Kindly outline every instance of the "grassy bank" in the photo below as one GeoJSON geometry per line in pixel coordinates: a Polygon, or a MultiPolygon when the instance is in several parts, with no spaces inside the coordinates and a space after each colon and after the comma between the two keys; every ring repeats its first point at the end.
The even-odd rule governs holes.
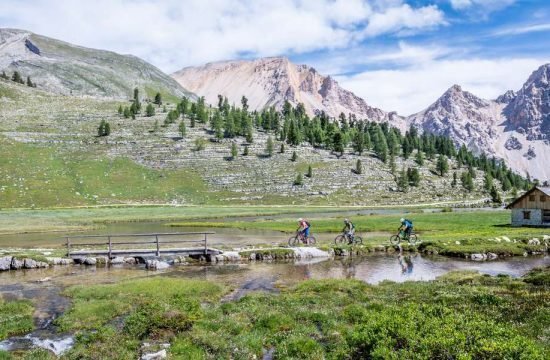
{"type": "Polygon", "coordinates": [[[30,301],[4,301],[0,296],[0,340],[3,340],[10,336],[27,333],[34,329],[33,317],[32,319],[34,308],[30,301]]]}
{"type": "Polygon", "coordinates": [[[68,208],[41,210],[24,209],[20,210],[6,210],[0,211],[0,234],[7,234],[29,232],[75,231],[99,228],[107,223],[120,222],[157,221],[189,221],[195,219],[221,219],[229,217],[240,217],[268,215],[289,214],[300,212],[317,213],[331,211],[345,210],[348,208],[318,207],[273,206],[144,206],[123,206],[68,208]]]}
{"type": "Polygon", "coordinates": [[[520,359],[545,359],[550,353],[550,268],[533,271],[521,279],[512,279],[506,276],[492,277],[469,272],[450,273],[434,282],[383,283],[374,287],[356,280],[309,280],[289,289],[282,289],[280,294],[252,293],[235,302],[220,303],[220,297],[229,290],[208,282],[169,278],[151,278],[122,282],[117,284],[70,288],[67,293],[73,300],[73,308],[57,321],[62,330],[78,331],[76,347],[63,356],[67,359],[97,359],[110,358],[116,353],[118,359],[136,359],[143,341],[155,344],[170,342],[169,352],[172,359],[261,358],[266,351],[276,358],[292,359],[418,358],[491,359],[509,358],[520,359]]]}
{"type": "MultiPolygon", "coordinates": [[[[364,215],[350,216],[358,231],[367,240],[387,240],[390,234],[394,234],[399,226],[401,217],[406,217],[414,222],[415,230],[421,240],[426,241],[452,241],[468,239],[487,239],[505,236],[511,239],[515,238],[522,239],[545,234],[550,235],[550,229],[532,228],[519,228],[510,226],[510,211],[472,211],[469,212],[409,213],[385,215],[364,215]]],[[[297,226],[296,219],[291,217],[284,219],[248,221],[210,221],[206,222],[186,221],[168,224],[172,226],[215,227],[223,227],[251,229],[276,230],[289,233],[295,231],[297,226]]],[[[317,233],[339,232],[343,227],[343,216],[335,217],[321,217],[313,214],[308,217],[312,225],[312,232],[317,233]]]]}

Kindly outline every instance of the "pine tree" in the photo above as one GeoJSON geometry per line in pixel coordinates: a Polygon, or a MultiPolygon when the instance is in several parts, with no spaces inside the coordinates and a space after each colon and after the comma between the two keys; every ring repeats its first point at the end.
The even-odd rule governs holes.
{"type": "Polygon", "coordinates": [[[0,78],[4,79],[5,80],[9,80],[9,78],[5,72],[4,70],[0,76],[0,78]]]}
{"type": "Polygon", "coordinates": [[[407,174],[404,167],[401,170],[397,180],[397,185],[399,189],[403,192],[407,192],[409,184],[407,174]]]}
{"type": "Polygon", "coordinates": [[[118,111],[118,115],[121,116],[122,116],[124,111],[122,105],[119,105],[118,111]]]}
{"type": "Polygon", "coordinates": [[[98,136],[101,137],[110,135],[111,132],[110,125],[107,121],[103,120],[102,120],[98,128],[98,136]]]}
{"type": "Polygon", "coordinates": [[[344,141],[342,133],[340,131],[336,131],[333,135],[332,140],[332,147],[335,152],[340,154],[340,156],[343,155],[344,151],[344,141]]]}
{"type": "Polygon", "coordinates": [[[158,105],[160,107],[161,104],[162,106],[162,97],[160,93],[161,92],[157,92],[156,96],[155,94],[154,104],[158,105]]]}
{"type": "Polygon", "coordinates": [[[501,204],[502,202],[502,200],[498,191],[497,190],[496,186],[493,185],[491,188],[490,193],[492,200],[493,203],[497,204],[501,204]]]}
{"type": "Polygon", "coordinates": [[[125,107],[123,111],[123,115],[126,119],[130,118],[132,114],[131,113],[129,108],[127,107],[125,107]]]}
{"type": "Polygon", "coordinates": [[[485,173],[484,182],[484,189],[489,192],[494,187],[493,183],[493,179],[489,171],[485,173]]]}
{"type": "Polygon", "coordinates": [[[140,112],[141,110],[141,104],[139,98],[139,89],[136,87],[134,90],[134,98],[133,96],[134,102],[134,109],[133,113],[136,114],[140,112]]]}
{"type": "Polygon", "coordinates": [[[31,80],[30,76],[27,76],[26,86],[27,85],[29,87],[35,87],[35,85],[31,80]]]}
{"type": "Polygon", "coordinates": [[[184,138],[186,135],[187,129],[186,131],[186,126],[184,120],[182,120],[179,125],[178,129],[181,137],[184,138]]]}
{"type": "Polygon", "coordinates": [[[109,136],[111,134],[111,130],[109,122],[105,122],[104,131],[104,136],[109,136]]]}
{"type": "Polygon", "coordinates": [[[297,155],[295,151],[293,151],[291,159],[292,163],[293,162],[297,161],[297,155]]]}
{"type": "Polygon", "coordinates": [[[471,192],[474,190],[474,185],[473,180],[470,173],[468,172],[463,172],[461,176],[461,181],[463,188],[471,192]]]}
{"type": "Polygon", "coordinates": [[[146,115],[147,117],[151,117],[155,115],[155,110],[154,106],[150,103],[149,103],[146,108],[146,115]]]}
{"type": "Polygon", "coordinates": [[[266,147],[266,152],[269,157],[271,157],[273,153],[273,146],[274,146],[272,137],[270,135],[267,140],[266,147]]]}
{"type": "Polygon", "coordinates": [[[232,143],[231,148],[231,156],[232,160],[236,159],[236,158],[238,154],[238,149],[236,143],[232,143]]]}
{"type": "Polygon", "coordinates": [[[360,159],[359,158],[356,162],[355,171],[356,174],[362,174],[362,163],[360,159]]]}
{"type": "Polygon", "coordinates": [[[153,132],[156,133],[160,130],[160,128],[159,124],[158,119],[156,119],[154,125],[153,132]]]}
{"type": "Polygon", "coordinates": [[[248,156],[249,154],[249,150],[248,146],[245,146],[243,153],[243,156],[248,156]]]}
{"type": "Polygon", "coordinates": [[[408,168],[407,171],[407,178],[410,185],[413,186],[417,187],[419,185],[420,181],[420,174],[417,168],[408,168]]]}
{"type": "Polygon", "coordinates": [[[164,113],[168,112],[167,111],[167,108],[164,104],[162,111],[164,113]]]}
{"type": "Polygon", "coordinates": [[[195,151],[201,151],[205,149],[206,145],[206,140],[203,138],[200,137],[195,139],[195,151]]]}
{"type": "Polygon", "coordinates": [[[365,138],[362,132],[357,131],[355,134],[353,142],[353,147],[355,152],[360,155],[362,154],[365,148],[365,138]]]}
{"type": "Polygon", "coordinates": [[[305,175],[309,178],[312,178],[313,176],[312,166],[310,165],[309,164],[307,174],[305,175]]]}
{"type": "Polygon", "coordinates": [[[300,186],[303,185],[303,177],[301,173],[298,173],[298,174],[294,182],[295,187],[296,186],[300,186]]]}
{"type": "Polygon", "coordinates": [[[455,172],[453,172],[453,179],[451,183],[451,185],[454,189],[456,187],[458,183],[457,178],[457,173],[455,172]]]}
{"type": "Polygon", "coordinates": [[[24,82],[19,72],[15,70],[12,76],[12,81],[16,82],[17,83],[24,84],[24,82]]]}
{"type": "Polygon", "coordinates": [[[437,171],[442,177],[448,172],[449,168],[447,157],[444,155],[440,154],[437,161],[436,166],[437,171]]]}
{"type": "Polygon", "coordinates": [[[283,153],[285,153],[285,147],[284,143],[281,143],[280,150],[279,152],[282,154],[283,153]]]}
{"type": "Polygon", "coordinates": [[[394,176],[396,172],[396,163],[394,154],[390,154],[390,171],[394,176]]]}
{"type": "Polygon", "coordinates": [[[416,163],[420,166],[423,166],[424,164],[424,159],[423,152],[419,149],[418,148],[415,159],[416,163]]]}

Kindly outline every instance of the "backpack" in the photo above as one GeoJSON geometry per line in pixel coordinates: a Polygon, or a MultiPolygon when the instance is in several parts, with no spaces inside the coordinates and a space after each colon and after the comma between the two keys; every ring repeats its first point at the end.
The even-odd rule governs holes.
{"type": "Polygon", "coordinates": [[[413,226],[413,222],[407,219],[405,219],[405,224],[407,224],[407,223],[411,225],[409,226],[413,226]]]}

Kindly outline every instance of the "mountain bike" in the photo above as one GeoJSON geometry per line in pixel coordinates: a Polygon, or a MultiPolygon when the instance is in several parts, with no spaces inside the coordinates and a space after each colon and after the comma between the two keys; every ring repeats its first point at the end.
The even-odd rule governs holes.
{"type": "Polygon", "coordinates": [[[407,241],[411,245],[415,245],[418,241],[417,235],[413,232],[411,232],[410,236],[407,236],[404,231],[400,230],[397,234],[390,237],[390,243],[393,245],[397,245],[401,243],[403,241],[407,241]]]}
{"type": "Polygon", "coordinates": [[[311,235],[306,237],[303,233],[298,232],[293,236],[288,239],[288,242],[289,246],[293,247],[302,244],[307,246],[310,245],[315,245],[316,243],[316,239],[315,237],[311,235]]]}
{"type": "Polygon", "coordinates": [[[346,232],[335,237],[334,241],[336,245],[341,245],[345,244],[354,245],[359,245],[363,243],[363,241],[362,237],[354,234],[352,235],[347,234],[346,232]]]}

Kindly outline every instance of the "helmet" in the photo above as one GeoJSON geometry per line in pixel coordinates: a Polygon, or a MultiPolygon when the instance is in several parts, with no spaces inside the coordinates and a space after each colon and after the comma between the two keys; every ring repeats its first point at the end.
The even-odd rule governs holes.
{"type": "Polygon", "coordinates": [[[344,219],[345,224],[346,223],[349,223],[349,219],[345,218],[347,219],[344,219]]]}
{"type": "Polygon", "coordinates": [[[300,218],[296,221],[301,222],[303,221],[303,218],[300,218]]]}
{"type": "Polygon", "coordinates": [[[401,217],[400,222],[404,222],[405,220],[406,219],[402,218],[401,217]]]}

